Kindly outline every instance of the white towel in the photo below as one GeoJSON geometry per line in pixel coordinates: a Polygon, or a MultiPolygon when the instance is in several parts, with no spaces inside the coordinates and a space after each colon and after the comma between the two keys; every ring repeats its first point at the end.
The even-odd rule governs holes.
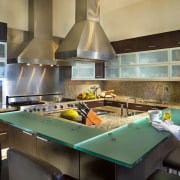
{"type": "Polygon", "coordinates": [[[165,130],[171,132],[180,142],[180,126],[166,123],[167,122],[163,122],[162,120],[157,120],[152,122],[152,126],[159,130],[165,130]]]}

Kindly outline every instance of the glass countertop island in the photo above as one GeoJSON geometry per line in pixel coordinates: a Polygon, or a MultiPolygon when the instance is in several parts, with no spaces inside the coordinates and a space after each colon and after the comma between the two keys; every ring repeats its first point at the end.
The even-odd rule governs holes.
{"type": "MultiPolygon", "coordinates": [[[[78,150],[98,157],[109,161],[125,167],[132,168],[142,160],[147,155],[160,144],[168,138],[172,134],[166,131],[159,131],[153,127],[152,127],[151,123],[147,121],[147,117],[142,118],[136,121],[110,131],[106,132],[102,130],[75,123],[55,119],[55,118],[46,117],[30,113],[24,112],[13,112],[9,113],[0,114],[0,120],[4,122],[19,128],[35,134],[49,139],[65,145],[78,150]]],[[[180,109],[170,108],[172,112],[172,119],[176,124],[180,124],[180,109]]]]}

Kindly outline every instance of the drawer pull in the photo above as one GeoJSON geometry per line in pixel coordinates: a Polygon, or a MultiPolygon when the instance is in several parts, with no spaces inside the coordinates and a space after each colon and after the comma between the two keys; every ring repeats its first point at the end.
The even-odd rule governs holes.
{"type": "Polygon", "coordinates": [[[159,110],[159,108],[152,108],[151,106],[151,109],[155,110],[159,110]]]}
{"type": "Polygon", "coordinates": [[[96,78],[101,78],[103,76],[96,76],[96,78]]]}
{"type": "Polygon", "coordinates": [[[135,106],[135,107],[142,108],[144,106],[136,105],[135,106]]]}
{"type": "Polygon", "coordinates": [[[151,48],[155,48],[157,46],[153,45],[150,45],[147,47],[151,48]]]}
{"type": "Polygon", "coordinates": [[[97,103],[104,103],[102,101],[98,101],[97,103]]]}
{"type": "Polygon", "coordinates": [[[48,142],[48,140],[44,138],[37,136],[36,138],[46,142],[48,142]]]}
{"type": "Polygon", "coordinates": [[[133,49],[126,48],[125,51],[129,51],[133,49]]]}
{"type": "Polygon", "coordinates": [[[180,44],[180,42],[177,42],[177,44],[180,44]]]}
{"type": "Polygon", "coordinates": [[[21,131],[24,133],[28,135],[32,136],[32,134],[28,132],[24,131],[21,131]]]}
{"type": "Polygon", "coordinates": [[[7,135],[7,132],[3,132],[5,133],[0,133],[0,135],[7,135]]]}
{"type": "Polygon", "coordinates": [[[105,102],[108,104],[112,104],[112,102],[105,102]]]}

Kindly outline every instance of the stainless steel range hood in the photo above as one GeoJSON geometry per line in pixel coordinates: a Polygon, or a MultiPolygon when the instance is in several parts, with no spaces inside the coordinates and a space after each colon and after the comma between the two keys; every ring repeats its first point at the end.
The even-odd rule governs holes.
{"type": "Polygon", "coordinates": [[[68,61],[60,60],[55,59],[55,51],[57,50],[59,43],[53,39],[52,34],[52,0],[29,0],[29,31],[26,35],[28,36],[28,41],[27,38],[24,42],[24,33],[21,32],[17,30],[14,30],[14,32],[11,28],[8,32],[8,63],[23,63],[32,64],[53,65],[69,66],[74,64],[72,61],[68,61]]]}
{"type": "Polygon", "coordinates": [[[61,44],[55,54],[56,59],[57,58],[64,59],[74,59],[84,61],[108,61],[115,60],[116,58],[116,54],[114,50],[104,32],[99,22],[100,16],[99,18],[100,12],[100,0],[76,0],[76,18],[75,23],[74,25],[61,44]]]}

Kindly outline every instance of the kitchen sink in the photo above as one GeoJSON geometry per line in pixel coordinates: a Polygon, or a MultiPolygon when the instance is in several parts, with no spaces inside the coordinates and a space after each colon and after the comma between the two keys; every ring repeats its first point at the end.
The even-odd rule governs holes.
{"type": "Polygon", "coordinates": [[[96,114],[97,116],[110,114],[111,113],[115,113],[112,111],[100,109],[92,109],[96,114]]]}

